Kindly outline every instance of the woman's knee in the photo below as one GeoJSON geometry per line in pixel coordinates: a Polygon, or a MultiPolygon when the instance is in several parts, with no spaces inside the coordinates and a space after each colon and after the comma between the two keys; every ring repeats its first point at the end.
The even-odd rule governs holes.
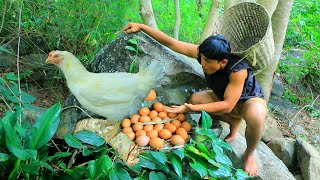
{"type": "Polygon", "coordinates": [[[246,110],[244,118],[246,121],[247,125],[255,127],[259,127],[263,128],[264,126],[265,119],[267,114],[267,110],[265,106],[265,105],[258,103],[252,103],[246,110]]]}

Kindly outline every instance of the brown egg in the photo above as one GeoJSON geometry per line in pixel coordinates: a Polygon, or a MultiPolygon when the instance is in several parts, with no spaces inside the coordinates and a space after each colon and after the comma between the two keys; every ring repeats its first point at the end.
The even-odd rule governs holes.
{"type": "Polygon", "coordinates": [[[147,136],[151,139],[157,137],[158,137],[158,131],[156,130],[152,130],[148,132],[147,131],[147,136]]]}
{"type": "Polygon", "coordinates": [[[172,137],[172,133],[167,129],[163,129],[161,130],[160,130],[158,135],[160,135],[158,136],[166,140],[172,137]]]}
{"type": "Polygon", "coordinates": [[[129,132],[133,132],[132,128],[130,127],[124,127],[126,128],[122,128],[124,129],[122,130],[125,134],[129,132]]]}
{"type": "Polygon", "coordinates": [[[128,135],[131,141],[132,140],[135,138],[135,133],[132,131],[125,134],[128,135]]]}
{"type": "Polygon", "coordinates": [[[181,126],[182,128],[186,129],[186,130],[188,133],[191,129],[192,128],[190,123],[186,121],[182,123],[181,126]]]}
{"type": "Polygon", "coordinates": [[[182,137],[186,140],[188,138],[188,134],[186,130],[183,128],[178,128],[176,131],[176,135],[180,135],[182,137]]]}
{"type": "Polygon", "coordinates": [[[157,96],[155,91],[154,91],[152,88],[146,98],[143,99],[147,101],[151,101],[155,99],[156,99],[157,96]]]}
{"type": "Polygon", "coordinates": [[[164,124],[157,124],[154,126],[154,130],[160,131],[160,130],[164,128],[164,124]]]}
{"type": "Polygon", "coordinates": [[[156,117],[152,119],[151,122],[158,122],[163,120],[159,117],[156,117]]]}
{"type": "Polygon", "coordinates": [[[172,113],[171,112],[167,113],[167,114],[169,118],[173,118],[177,117],[177,114],[176,113],[172,113]]]}
{"type": "Polygon", "coordinates": [[[128,127],[132,124],[131,123],[129,119],[127,118],[126,118],[122,121],[121,125],[123,128],[128,127]]]}
{"type": "Polygon", "coordinates": [[[138,130],[137,132],[136,130],[135,136],[137,137],[142,135],[146,135],[146,132],[143,130],[138,130]]]}
{"type": "Polygon", "coordinates": [[[151,120],[150,117],[146,115],[142,115],[141,117],[140,115],[139,122],[143,123],[152,121],[151,120]]]}
{"type": "Polygon", "coordinates": [[[156,110],[153,110],[149,113],[149,117],[152,119],[158,116],[158,112],[156,110]]]}
{"type": "Polygon", "coordinates": [[[185,142],[184,138],[179,135],[173,135],[171,139],[171,144],[176,145],[184,145],[185,143],[185,142]]]}
{"type": "Polygon", "coordinates": [[[162,118],[162,119],[166,117],[167,117],[167,113],[165,112],[159,112],[158,115],[158,117],[162,118]]]}
{"type": "Polygon", "coordinates": [[[137,145],[142,146],[147,146],[149,144],[150,138],[148,136],[144,135],[137,137],[135,141],[137,145]]]}
{"type": "Polygon", "coordinates": [[[141,107],[143,108],[139,109],[139,115],[142,116],[146,116],[150,113],[150,109],[147,107],[141,107]]]}
{"type": "Polygon", "coordinates": [[[141,123],[137,123],[132,126],[134,127],[132,127],[134,132],[136,132],[143,129],[143,125],[141,123]]]}
{"type": "Polygon", "coordinates": [[[183,122],[187,119],[186,118],[184,114],[178,114],[178,116],[177,116],[179,121],[182,122],[183,122]]]}
{"type": "Polygon", "coordinates": [[[131,120],[131,124],[134,124],[138,122],[140,116],[141,115],[135,114],[131,117],[130,122],[131,120]]]}
{"type": "MultiPolygon", "coordinates": [[[[164,124],[165,126],[172,123],[168,122],[165,122],[164,124]]],[[[169,119],[169,118],[168,117],[168,119],[169,119]]],[[[165,119],[164,118],[164,120],[165,120],[165,119]]]]}
{"type": "Polygon", "coordinates": [[[181,122],[178,120],[172,120],[171,123],[172,124],[176,126],[178,129],[181,125],[181,122]]]}
{"type": "Polygon", "coordinates": [[[173,124],[168,124],[164,126],[164,129],[168,129],[171,133],[174,133],[176,131],[177,127],[173,124]]]}
{"type": "Polygon", "coordinates": [[[164,105],[162,103],[158,102],[157,102],[153,104],[154,111],[155,110],[158,112],[163,112],[164,110],[164,105]]]}
{"type": "Polygon", "coordinates": [[[149,144],[150,144],[151,147],[157,150],[159,150],[163,147],[164,143],[164,140],[158,137],[153,138],[151,139],[149,144]]]}
{"type": "Polygon", "coordinates": [[[152,124],[148,124],[144,126],[143,129],[146,133],[147,133],[152,130],[153,130],[154,125],[152,124]]]}

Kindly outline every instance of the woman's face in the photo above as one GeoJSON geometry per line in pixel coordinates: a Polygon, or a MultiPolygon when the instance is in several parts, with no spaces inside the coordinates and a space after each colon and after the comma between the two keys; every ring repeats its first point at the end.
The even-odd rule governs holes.
{"type": "Polygon", "coordinates": [[[201,62],[202,68],[205,74],[210,75],[221,69],[223,69],[225,67],[227,60],[225,59],[221,61],[220,61],[213,59],[208,58],[201,54],[201,62]]]}

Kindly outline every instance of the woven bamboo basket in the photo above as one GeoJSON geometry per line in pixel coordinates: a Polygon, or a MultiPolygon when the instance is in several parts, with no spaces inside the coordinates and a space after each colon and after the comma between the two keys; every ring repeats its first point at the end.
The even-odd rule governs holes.
{"type": "Polygon", "coordinates": [[[273,61],[274,51],[274,41],[273,36],[270,16],[265,8],[261,5],[254,3],[245,2],[234,6],[228,9],[219,17],[215,26],[215,33],[225,36],[231,45],[231,53],[236,55],[247,61],[253,71],[257,73],[262,70],[266,67],[273,61]]]}

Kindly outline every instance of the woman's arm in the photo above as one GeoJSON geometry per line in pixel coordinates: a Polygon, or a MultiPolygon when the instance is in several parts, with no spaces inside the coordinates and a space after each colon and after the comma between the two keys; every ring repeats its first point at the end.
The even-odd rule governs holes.
{"type": "Polygon", "coordinates": [[[154,28],[152,28],[143,24],[140,24],[131,22],[124,26],[123,31],[126,33],[130,33],[137,32],[140,30],[144,32],[156,40],[160,43],[176,52],[180,53],[193,58],[197,58],[198,56],[198,45],[193,44],[180,41],[177,40],[154,28]]]}

